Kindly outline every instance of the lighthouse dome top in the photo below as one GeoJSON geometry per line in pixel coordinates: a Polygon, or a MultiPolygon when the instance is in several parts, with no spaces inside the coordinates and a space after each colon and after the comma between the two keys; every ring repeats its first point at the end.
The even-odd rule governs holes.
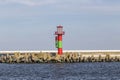
{"type": "Polygon", "coordinates": [[[58,27],[57,25],[57,32],[56,30],[55,35],[64,35],[65,33],[63,30],[63,26],[59,25],[58,27]]]}
{"type": "Polygon", "coordinates": [[[64,27],[60,25],[58,26],[56,27],[58,28],[62,28],[64,27]]]}

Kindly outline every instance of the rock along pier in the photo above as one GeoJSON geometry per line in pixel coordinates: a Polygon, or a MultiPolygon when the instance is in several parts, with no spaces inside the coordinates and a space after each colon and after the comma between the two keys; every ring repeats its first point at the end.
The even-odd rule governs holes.
{"type": "Polygon", "coordinates": [[[63,54],[61,55],[58,54],[57,51],[0,51],[0,63],[68,63],[83,62],[119,62],[120,60],[120,50],[67,50],[63,51],[63,54]]]}

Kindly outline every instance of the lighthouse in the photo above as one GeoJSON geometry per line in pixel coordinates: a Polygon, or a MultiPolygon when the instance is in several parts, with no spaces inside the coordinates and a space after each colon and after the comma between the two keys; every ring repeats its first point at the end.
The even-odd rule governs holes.
{"type": "Polygon", "coordinates": [[[57,49],[58,47],[58,54],[61,55],[63,54],[62,41],[62,37],[65,33],[63,30],[63,26],[59,25],[58,27],[57,25],[57,31],[55,33],[56,37],[55,35],[55,43],[57,49]]]}

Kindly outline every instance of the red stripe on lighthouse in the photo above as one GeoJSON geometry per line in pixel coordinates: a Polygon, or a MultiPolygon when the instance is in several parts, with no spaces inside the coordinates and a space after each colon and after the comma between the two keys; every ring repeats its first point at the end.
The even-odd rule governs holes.
{"type": "Polygon", "coordinates": [[[58,41],[62,41],[62,35],[60,35],[62,34],[58,35],[58,41]]]}
{"type": "Polygon", "coordinates": [[[58,54],[61,55],[62,55],[63,51],[63,49],[62,48],[58,48],[58,54]]]}

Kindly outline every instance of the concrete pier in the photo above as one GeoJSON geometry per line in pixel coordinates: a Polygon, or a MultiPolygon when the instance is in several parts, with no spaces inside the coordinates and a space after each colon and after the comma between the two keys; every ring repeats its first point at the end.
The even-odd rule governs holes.
{"type": "Polygon", "coordinates": [[[57,51],[0,51],[0,63],[57,63],[55,62],[62,63],[67,63],[82,62],[119,62],[120,60],[120,50],[65,50],[63,53],[63,55],[59,55],[58,56],[57,51]]]}

